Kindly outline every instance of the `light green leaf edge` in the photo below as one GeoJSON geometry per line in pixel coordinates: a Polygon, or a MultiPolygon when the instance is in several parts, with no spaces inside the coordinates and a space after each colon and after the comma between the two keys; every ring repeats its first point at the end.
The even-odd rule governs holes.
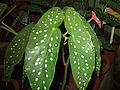
{"type": "Polygon", "coordinates": [[[83,25],[88,26],[84,28],[86,28],[86,32],[87,30],[91,36],[92,41],[95,49],[95,60],[96,58],[95,63],[95,69],[98,77],[100,73],[101,64],[101,60],[100,49],[100,43],[98,38],[96,34],[90,25],[86,20],[85,18],[81,17],[83,21],[83,23],[82,21],[83,25]]]}
{"type": "Polygon", "coordinates": [[[65,26],[67,30],[67,32],[71,35],[68,42],[69,48],[70,58],[70,62],[72,70],[73,77],[76,83],[78,88],[84,90],[85,90],[90,80],[95,67],[95,53],[92,40],[91,41],[91,36],[89,32],[86,29],[86,24],[83,24],[83,18],[72,8],[70,8],[68,7],[63,9],[66,11],[65,16],[65,26]]]}
{"type": "Polygon", "coordinates": [[[57,27],[61,25],[63,21],[64,17],[64,13],[61,9],[57,7],[52,7],[54,8],[49,9],[41,18],[38,22],[33,29],[33,32],[31,33],[29,41],[26,49],[25,60],[25,67],[28,79],[29,79],[30,84],[32,88],[32,90],[49,90],[51,84],[53,79],[56,65],[58,55],[60,44],[61,39],[61,35],[60,31],[57,27]]]}
{"type": "Polygon", "coordinates": [[[14,69],[14,66],[20,62],[23,56],[27,43],[29,39],[29,34],[31,33],[31,29],[34,25],[33,24],[29,24],[29,25],[25,27],[14,37],[12,41],[8,46],[5,54],[4,65],[5,70],[4,71],[4,78],[6,79],[10,79],[12,73],[14,69]]]}

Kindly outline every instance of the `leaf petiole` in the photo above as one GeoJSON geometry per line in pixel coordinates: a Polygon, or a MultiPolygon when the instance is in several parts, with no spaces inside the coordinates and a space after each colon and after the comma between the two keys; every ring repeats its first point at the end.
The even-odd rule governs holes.
{"type": "Polygon", "coordinates": [[[4,20],[8,14],[9,14],[17,7],[15,6],[9,10],[3,17],[1,20],[4,20]]]}
{"type": "Polygon", "coordinates": [[[15,32],[15,30],[12,29],[12,28],[5,24],[4,22],[1,22],[2,25],[4,25],[4,26],[0,26],[0,28],[4,29],[14,34],[17,35],[17,32],[15,32]],[[5,27],[4,27],[5,26],[5,27]]]}
{"type": "MultiPolygon", "coordinates": [[[[66,63],[64,63],[64,66],[65,66],[65,71],[64,71],[64,80],[63,81],[62,89],[61,90],[64,90],[64,88],[66,83],[66,80],[67,80],[68,66],[69,66],[69,61],[70,60],[69,57],[68,58],[67,60],[66,63]]],[[[64,62],[65,62],[65,61],[64,62]]]]}

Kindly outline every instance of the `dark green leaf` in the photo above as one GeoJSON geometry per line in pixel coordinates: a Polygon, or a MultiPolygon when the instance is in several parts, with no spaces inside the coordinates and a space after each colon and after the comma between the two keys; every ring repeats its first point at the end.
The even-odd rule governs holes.
{"type": "Polygon", "coordinates": [[[75,0],[61,0],[60,4],[63,6],[72,6],[74,1],[75,0]]]}
{"type": "Polygon", "coordinates": [[[95,0],[95,6],[96,8],[99,7],[100,3],[100,0],[95,0]]]}
{"type": "MultiPolygon", "coordinates": [[[[108,25],[104,25],[104,30],[109,33],[111,33],[112,27],[113,26],[108,25]]],[[[114,34],[118,36],[119,38],[120,36],[120,28],[118,27],[119,28],[115,27],[115,33],[114,34]]]]}
{"type": "Polygon", "coordinates": [[[0,3],[0,18],[1,16],[7,7],[7,5],[3,3],[0,3]]]}
{"type": "Polygon", "coordinates": [[[115,26],[120,26],[120,20],[112,15],[108,13],[103,11],[100,9],[94,9],[94,10],[96,13],[99,19],[100,18],[104,20],[102,21],[106,21],[104,22],[109,23],[115,26]]]}
{"type": "Polygon", "coordinates": [[[82,7],[83,6],[78,4],[81,2],[75,2],[74,1],[73,6],[76,11],[79,11],[82,7]]]}
{"type": "Polygon", "coordinates": [[[72,67],[72,72],[73,76],[78,88],[83,89],[81,90],[85,90],[91,78],[93,70],[94,70],[95,64],[95,53],[92,40],[91,41],[91,36],[88,31],[87,29],[92,29],[87,26],[87,25],[83,23],[83,18],[72,8],[68,8],[67,10],[66,8],[65,19],[65,26],[68,32],[71,36],[70,36],[68,44],[69,44],[70,59],[71,69],[72,67]]]}
{"type": "Polygon", "coordinates": [[[35,4],[46,6],[51,7],[49,3],[45,0],[25,0],[25,1],[35,4]]]}
{"type": "Polygon", "coordinates": [[[24,25],[27,25],[29,16],[28,15],[25,11],[21,10],[23,11],[19,11],[19,13],[16,19],[16,20],[24,25]]]}
{"type": "Polygon", "coordinates": [[[64,13],[60,8],[56,7],[55,7],[53,8],[52,8],[45,13],[38,22],[33,29],[33,32],[31,34],[28,45],[27,46],[25,58],[25,67],[30,84],[32,88],[32,90],[49,90],[51,83],[53,79],[56,65],[59,49],[61,39],[61,35],[60,30],[56,27],[60,26],[63,21],[64,17],[64,13]]]}
{"type": "Polygon", "coordinates": [[[119,6],[120,4],[120,0],[110,0],[118,4],[119,6]]]}
{"type": "Polygon", "coordinates": [[[114,67],[115,71],[120,71],[120,44],[119,47],[115,56],[115,58],[114,67]]]}
{"type": "Polygon", "coordinates": [[[82,21],[83,25],[87,26],[85,27],[87,31],[88,31],[91,36],[91,39],[93,43],[95,49],[95,53],[96,65],[95,69],[97,73],[98,77],[99,76],[101,64],[101,60],[100,51],[100,44],[95,32],[94,31],[91,27],[90,24],[86,21],[87,20],[81,17],[83,21],[83,23],[82,21]]]}
{"type": "Polygon", "coordinates": [[[95,8],[99,7],[100,3],[100,0],[88,0],[89,2],[89,7],[94,8],[95,8]]]}
{"type": "Polygon", "coordinates": [[[110,50],[114,50],[107,40],[104,38],[100,36],[98,36],[98,37],[101,42],[104,49],[110,50]]]}
{"type": "Polygon", "coordinates": [[[9,79],[11,75],[12,71],[13,73],[14,66],[20,62],[22,58],[27,44],[29,37],[29,35],[31,31],[31,28],[35,25],[31,24],[27,26],[20,31],[22,32],[17,33],[19,34],[15,36],[12,41],[9,45],[6,52],[4,61],[5,69],[4,74],[4,78],[9,79]]]}
{"type": "Polygon", "coordinates": [[[25,6],[21,6],[20,9],[28,10],[32,12],[39,12],[43,14],[44,12],[41,7],[40,7],[36,5],[23,5],[25,6]]]}
{"type": "Polygon", "coordinates": [[[95,0],[89,0],[89,7],[94,8],[95,0]]]}
{"type": "Polygon", "coordinates": [[[84,17],[91,17],[92,12],[91,14],[91,12],[93,11],[89,10],[79,10],[79,14],[84,17]]]}
{"type": "Polygon", "coordinates": [[[113,9],[119,13],[120,13],[120,8],[119,4],[113,1],[109,0],[102,0],[103,2],[111,8],[113,9]]]}

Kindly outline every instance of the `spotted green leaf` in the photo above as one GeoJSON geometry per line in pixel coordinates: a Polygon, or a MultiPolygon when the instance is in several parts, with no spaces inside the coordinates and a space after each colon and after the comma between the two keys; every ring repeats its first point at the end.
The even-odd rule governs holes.
{"type": "Polygon", "coordinates": [[[83,26],[84,24],[87,32],[88,31],[91,36],[91,39],[93,43],[95,50],[95,60],[96,58],[95,65],[96,63],[95,67],[96,65],[95,69],[97,73],[98,77],[99,76],[101,64],[101,60],[100,51],[100,44],[97,36],[93,29],[92,29],[90,25],[86,20],[85,18],[81,17],[82,19],[83,26]]]}
{"type": "Polygon", "coordinates": [[[5,69],[4,74],[4,78],[9,79],[11,75],[12,71],[13,73],[14,67],[14,66],[20,62],[22,58],[27,44],[29,37],[29,35],[31,31],[31,28],[35,25],[31,24],[27,26],[20,31],[22,32],[20,32],[14,37],[12,41],[9,45],[6,52],[4,61],[5,69]]]}
{"type": "Polygon", "coordinates": [[[89,32],[85,29],[87,28],[89,29],[89,27],[87,27],[87,26],[83,24],[83,18],[72,8],[67,8],[63,10],[66,10],[65,17],[65,26],[67,30],[67,32],[71,35],[68,42],[69,48],[70,58],[70,62],[72,70],[72,72],[73,76],[78,88],[82,90],[85,90],[91,78],[93,70],[94,70],[95,64],[95,53],[92,40],[91,41],[91,36],[89,32]]]}
{"type": "Polygon", "coordinates": [[[6,8],[7,8],[7,5],[3,3],[0,3],[0,18],[1,16],[6,8]]]}
{"type": "Polygon", "coordinates": [[[59,49],[61,38],[61,33],[59,29],[57,28],[63,21],[64,17],[64,13],[61,9],[57,7],[52,7],[54,8],[49,9],[41,18],[38,22],[33,29],[33,32],[31,33],[29,41],[26,49],[25,62],[25,67],[28,79],[29,79],[30,84],[32,88],[32,90],[49,90],[50,86],[54,76],[55,68],[57,60],[59,49]]]}

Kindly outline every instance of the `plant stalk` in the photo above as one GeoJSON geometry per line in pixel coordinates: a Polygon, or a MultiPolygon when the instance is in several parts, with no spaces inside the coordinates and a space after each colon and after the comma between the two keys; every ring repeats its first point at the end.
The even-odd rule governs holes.
{"type": "Polygon", "coordinates": [[[12,12],[16,7],[15,5],[14,7],[9,10],[3,17],[2,20],[4,20],[6,16],[12,12]]]}
{"type": "Polygon", "coordinates": [[[88,24],[89,23],[94,19],[92,18],[88,20],[88,24]]]}
{"type": "Polygon", "coordinates": [[[6,30],[14,34],[17,35],[17,32],[15,32],[15,30],[12,29],[12,28],[7,25],[5,23],[2,22],[1,24],[4,25],[4,26],[2,26],[0,25],[0,28],[2,28],[2,29],[6,30]],[[4,27],[5,26],[5,27],[4,27]]]}
{"type": "Polygon", "coordinates": [[[64,66],[66,64],[64,56],[64,49],[62,47],[62,59],[64,66]]]}
{"type": "Polygon", "coordinates": [[[68,70],[69,62],[69,58],[68,56],[67,62],[63,65],[65,66],[64,77],[62,88],[61,90],[65,90],[64,89],[66,83],[68,70]]]}

